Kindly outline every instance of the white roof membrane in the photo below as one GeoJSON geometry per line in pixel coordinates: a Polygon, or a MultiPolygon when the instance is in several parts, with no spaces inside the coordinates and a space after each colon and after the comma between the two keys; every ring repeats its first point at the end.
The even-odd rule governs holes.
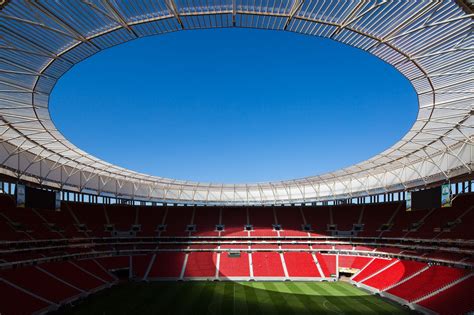
{"type": "Polygon", "coordinates": [[[474,43],[472,11],[457,1],[326,1],[304,0],[224,0],[202,1],[195,0],[119,1],[112,0],[52,1],[19,1],[8,2],[0,12],[0,173],[54,188],[110,194],[120,197],[154,201],[167,200],[186,202],[229,204],[252,204],[312,201],[354,197],[413,188],[471,173],[473,167],[474,43]],[[60,77],[77,63],[102,50],[140,37],[184,30],[239,27],[286,31],[329,38],[365,50],[392,65],[411,82],[418,96],[419,110],[417,119],[409,132],[390,148],[366,161],[334,172],[287,181],[232,185],[181,181],[142,174],[107,163],[79,149],[62,136],[51,120],[48,109],[49,94],[60,77]]]}

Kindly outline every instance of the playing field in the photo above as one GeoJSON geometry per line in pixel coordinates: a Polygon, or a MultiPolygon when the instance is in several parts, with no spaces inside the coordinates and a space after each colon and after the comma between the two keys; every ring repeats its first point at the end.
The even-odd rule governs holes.
{"type": "Polygon", "coordinates": [[[334,283],[306,282],[154,282],[152,283],[130,283],[119,285],[90,297],[75,307],[66,309],[60,313],[71,314],[235,314],[306,314],[325,313],[348,314],[407,314],[408,310],[369,294],[346,283],[338,282],[334,283]]]}

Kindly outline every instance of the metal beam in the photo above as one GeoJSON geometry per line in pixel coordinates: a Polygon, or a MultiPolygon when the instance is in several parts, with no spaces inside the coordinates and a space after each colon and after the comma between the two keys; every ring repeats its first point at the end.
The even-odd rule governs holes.
{"type": "Polygon", "coordinates": [[[175,0],[165,0],[165,3],[168,8],[170,11],[174,16],[178,22],[181,27],[181,29],[185,29],[184,25],[179,14],[179,11],[174,1],[175,0]]]}
{"type": "Polygon", "coordinates": [[[298,13],[302,6],[305,0],[293,0],[293,3],[290,10],[288,17],[286,21],[283,29],[286,30],[288,30],[287,29],[295,15],[298,13]]]}

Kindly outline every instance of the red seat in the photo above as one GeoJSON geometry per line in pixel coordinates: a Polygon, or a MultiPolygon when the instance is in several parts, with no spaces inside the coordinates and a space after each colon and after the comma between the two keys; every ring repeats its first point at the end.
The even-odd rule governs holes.
{"type": "Polygon", "coordinates": [[[285,277],[281,261],[280,254],[273,252],[253,252],[252,255],[252,262],[254,277],[285,277]]]}
{"type": "Polygon", "coordinates": [[[222,252],[220,256],[219,277],[223,278],[232,277],[250,277],[249,258],[248,253],[244,252],[240,252],[240,256],[231,256],[226,252],[222,252]]]}
{"type": "Polygon", "coordinates": [[[45,309],[51,306],[51,305],[28,294],[0,280],[0,294],[2,302],[0,304],[0,314],[10,315],[31,314],[45,309]]]}
{"type": "Polygon", "coordinates": [[[368,286],[381,290],[383,290],[409,277],[418,272],[427,266],[425,263],[413,261],[400,260],[400,261],[386,269],[380,273],[372,277],[363,283],[368,286]]]}
{"type": "Polygon", "coordinates": [[[321,277],[321,275],[317,268],[317,267],[312,255],[310,253],[296,252],[289,252],[284,254],[285,262],[287,269],[289,277],[321,277]]]}
{"type": "Polygon", "coordinates": [[[361,281],[372,275],[382,269],[386,267],[394,261],[397,259],[388,259],[376,258],[366,266],[366,267],[353,277],[353,281],[361,281]]]}
{"type": "Polygon", "coordinates": [[[410,302],[427,295],[434,291],[443,287],[468,274],[468,271],[460,269],[441,266],[432,266],[428,269],[407,281],[387,291],[389,293],[402,298],[410,302]]]}
{"type": "Polygon", "coordinates": [[[161,252],[157,254],[147,279],[160,278],[176,278],[180,277],[182,270],[185,254],[184,252],[161,252]]]}
{"type": "Polygon", "coordinates": [[[199,277],[205,277],[209,278],[211,277],[215,277],[216,273],[216,258],[217,254],[214,252],[190,252],[188,257],[185,270],[184,277],[188,278],[199,277]]]}
{"type": "Polygon", "coordinates": [[[472,297],[474,290],[474,278],[472,275],[469,279],[465,280],[422,301],[418,302],[418,304],[424,307],[440,314],[465,314],[474,310],[474,300],[472,297]]]}
{"type": "Polygon", "coordinates": [[[23,268],[4,270],[1,273],[1,277],[23,288],[52,302],[59,303],[69,300],[81,294],[82,292],[52,277],[33,266],[23,268]]]}

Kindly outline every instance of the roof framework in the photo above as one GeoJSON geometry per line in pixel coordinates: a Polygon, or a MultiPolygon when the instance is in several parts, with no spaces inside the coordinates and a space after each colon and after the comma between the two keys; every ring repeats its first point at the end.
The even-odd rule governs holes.
{"type": "Polygon", "coordinates": [[[348,198],[413,188],[471,173],[473,169],[474,42],[473,25],[474,13],[456,1],[306,0],[130,0],[18,1],[7,2],[0,14],[0,173],[54,188],[108,194],[126,198],[157,201],[161,200],[229,204],[298,202],[348,198]],[[287,181],[231,185],[182,181],[137,173],[100,160],[74,146],[57,130],[50,117],[48,109],[49,96],[57,80],[75,64],[104,49],[141,37],[185,30],[230,27],[253,28],[286,31],[329,38],[365,50],[392,65],[410,81],[418,95],[419,109],[417,120],[407,134],[390,148],[366,161],[334,172],[287,181]]]}

